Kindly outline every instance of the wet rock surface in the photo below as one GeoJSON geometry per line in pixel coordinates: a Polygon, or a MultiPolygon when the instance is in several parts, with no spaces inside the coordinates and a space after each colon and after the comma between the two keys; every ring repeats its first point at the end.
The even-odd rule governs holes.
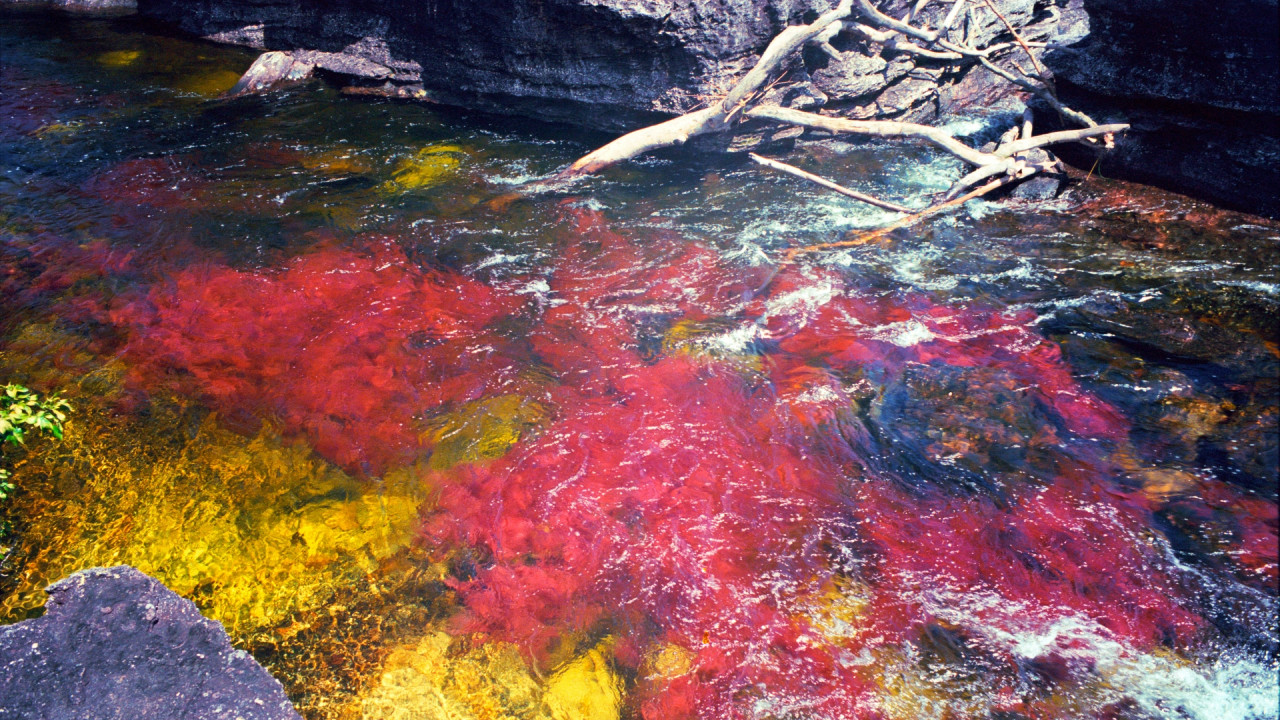
{"type": "Polygon", "coordinates": [[[103,720],[128,718],[132,720],[293,720],[298,718],[279,683],[246,653],[232,648],[222,626],[201,616],[195,606],[137,570],[127,566],[87,569],[49,586],[45,616],[0,628],[0,717],[4,720],[103,720]]]}
{"type": "MultiPolygon", "coordinates": [[[[1123,116],[1134,127],[1098,165],[1097,171],[1110,176],[1134,180],[1206,198],[1232,208],[1273,216],[1280,215],[1280,42],[1280,14],[1275,0],[1235,0],[1223,3],[1156,0],[1084,0],[1091,27],[1089,35],[1069,52],[1051,53],[1047,63],[1057,76],[1062,100],[1093,114],[1098,121],[1123,116]]],[[[1064,157],[1077,164],[1091,167],[1094,158],[1064,147],[1064,157]]]]}

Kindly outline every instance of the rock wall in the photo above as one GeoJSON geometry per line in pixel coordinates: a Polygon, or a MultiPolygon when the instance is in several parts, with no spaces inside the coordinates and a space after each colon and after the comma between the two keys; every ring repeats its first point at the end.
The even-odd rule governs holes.
{"type": "MultiPolygon", "coordinates": [[[[1083,0],[1092,26],[1089,35],[1069,51],[1049,55],[1049,66],[1057,75],[1062,98],[1101,119],[1105,116],[1123,118],[1134,126],[1113,152],[1103,158],[1096,169],[1104,174],[1143,182],[1205,198],[1236,209],[1280,218],[1280,10],[1276,0],[1231,0],[1213,3],[1200,0],[1083,0]]],[[[1080,164],[1092,164],[1090,157],[1067,157],[1080,164]]]]}
{"type": "MultiPolygon", "coordinates": [[[[273,50],[323,51],[317,64],[329,70],[400,85],[423,85],[429,98],[443,103],[573,123],[605,130],[629,130],[663,116],[685,112],[724,92],[755,60],[771,39],[787,25],[807,20],[833,6],[828,0],[596,0],[385,0],[373,3],[350,0],[139,0],[139,12],[203,37],[273,50]]],[[[851,114],[929,114],[938,108],[938,88],[962,76],[941,66],[920,68],[909,58],[852,53],[838,63],[815,50],[794,68],[790,79],[811,87],[818,104],[837,98],[851,114]]],[[[1014,23],[1023,25],[1053,16],[1050,8],[1067,6],[1067,0],[995,0],[1014,23]]],[[[1004,31],[994,15],[973,11],[956,29],[972,42],[985,43],[1004,31]]],[[[894,0],[886,5],[899,16],[909,7],[907,0],[894,0]]],[[[851,37],[836,40],[843,50],[866,44],[851,37]]],[[[929,11],[940,17],[948,5],[929,11]]],[[[1040,37],[1055,30],[1046,25],[1040,37]]]]}
{"type": "Polygon", "coordinates": [[[44,616],[0,628],[0,720],[300,720],[278,683],[248,653],[233,649],[221,625],[203,617],[193,604],[132,567],[122,566],[83,570],[47,588],[49,598],[44,616]]]}
{"type": "MultiPolygon", "coordinates": [[[[364,83],[366,90],[612,131],[628,130],[692,109],[724,92],[784,26],[811,19],[835,0],[195,0],[137,0],[139,12],[200,36],[272,50],[303,51],[306,62],[364,83]]],[[[1025,37],[1072,47],[1045,53],[1064,100],[1101,120],[1128,121],[1134,127],[1096,167],[1097,156],[1063,147],[1062,154],[1078,166],[1207,198],[1232,208],[1280,217],[1280,31],[1276,0],[992,0],[1025,37]]],[[[978,66],[962,67],[896,54],[845,31],[833,41],[839,60],[811,47],[789,69],[787,103],[853,117],[891,117],[925,120],[948,110],[989,107],[1010,97],[1013,89],[978,66]]],[[[981,2],[970,0],[949,37],[977,46],[1009,38],[1005,27],[981,2]]],[[[904,16],[909,0],[875,0],[889,15],[904,16]]],[[[939,2],[925,10],[924,22],[933,26],[952,5],[939,2]]],[[[49,0],[53,2],[109,3],[133,0],[49,0]]],[[[1054,119],[1050,112],[1037,125],[1049,129],[1054,119]]]]}

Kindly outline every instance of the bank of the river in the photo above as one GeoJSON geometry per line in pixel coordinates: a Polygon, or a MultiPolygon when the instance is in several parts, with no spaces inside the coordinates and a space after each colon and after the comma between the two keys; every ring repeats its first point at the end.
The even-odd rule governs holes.
{"type": "MultiPolygon", "coordinates": [[[[132,564],[192,601],[279,679],[304,717],[779,717],[1267,718],[1277,713],[1276,546],[1280,226],[1175,195],[1096,176],[1051,202],[970,203],[960,214],[866,245],[779,263],[783,250],[882,222],[888,214],[719,156],[649,157],[562,193],[521,194],[521,184],[553,173],[599,141],[562,126],[537,126],[416,104],[346,99],[321,81],[262,97],[220,100],[254,53],[150,32],[136,19],[88,20],[5,11],[0,28],[0,379],[69,395],[75,409],[63,441],[39,440],[12,461],[18,493],[2,510],[14,530],[0,580],[0,616],[13,622],[39,613],[45,585],[84,567],[132,564]]],[[[910,203],[951,183],[963,169],[928,148],[831,142],[799,145],[796,163],[827,168],[843,183],[910,203]]],[[[954,120],[955,132],[981,142],[1012,120],[954,120]]]]}
{"type": "MultiPolygon", "coordinates": [[[[521,0],[496,2],[395,0],[314,3],[213,0],[196,4],[177,0],[56,0],[55,6],[99,12],[134,6],[141,15],[193,35],[259,49],[299,52],[343,82],[471,109],[621,132],[700,106],[729,88],[782,28],[830,8],[827,0],[717,0],[634,2],[559,0],[549,5],[521,0]]],[[[1062,99],[1104,122],[1124,121],[1133,127],[1106,156],[1066,145],[1066,158],[1080,167],[1185,193],[1242,211],[1280,217],[1280,17],[1275,0],[1237,0],[1209,5],[1195,0],[986,0],[954,8],[941,3],[926,6],[914,23],[936,28],[952,17],[948,38],[975,47],[1018,39],[1047,45],[1031,68],[1049,77],[1062,99]]],[[[924,58],[872,41],[849,25],[832,39],[832,52],[808,49],[789,68],[779,100],[845,116],[927,120],[959,109],[988,107],[1010,99],[1014,87],[979,65],[924,58]]],[[[891,0],[875,3],[895,18],[910,16],[922,4],[891,0]]],[[[1045,127],[1058,121],[1057,113],[1042,106],[1039,121],[1045,127]]],[[[998,62],[1015,66],[1028,61],[1017,51],[998,62]]]]}

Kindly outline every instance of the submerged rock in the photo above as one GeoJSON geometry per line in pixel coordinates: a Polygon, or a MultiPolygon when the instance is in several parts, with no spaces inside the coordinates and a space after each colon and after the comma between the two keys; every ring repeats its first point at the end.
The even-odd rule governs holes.
{"type": "Polygon", "coordinates": [[[108,720],[117,718],[135,720],[292,720],[300,718],[290,704],[280,684],[247,653],[234,649],[221,625],[203,617],[193,604],[132,567],[84,569],[49,587],[45,616],[0,628],[0,719],[108,720]]]}

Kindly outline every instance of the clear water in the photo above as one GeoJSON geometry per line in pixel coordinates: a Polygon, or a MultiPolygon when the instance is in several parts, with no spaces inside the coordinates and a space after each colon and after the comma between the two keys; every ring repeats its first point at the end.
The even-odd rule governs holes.
{"type": "MultiPolygon", "coordinates": [[[[972,203],[959,215],[871,244],[778,264],[784,248],[828,241],[887,216],[737,162],[691,154],[638,161],[558,194],[523,191],[603,140],[566,129],[463,115],[423,105],[346,99],[319,82],[260,98],[220,100],[252,55],[168,36],[131,20],[89,20],[5,11],[0,34],[0,379],[68,395],[76,406],[65,439],[5,453],[21,493],[7,504],[0,616],[14,621],[40,611],[44,585],[85,566],[132,563],[193,600],[280,678],[307,718],[526,717],[573,718],[1267,718],[1277,716],[1277,453],[1280,225],[1096,177],[1067,199],[1039,205],[972,203]]],[[[947,185],[960,168],[926,149],[832,142],[800,147],[799,159],[853,186],[909,202],[947,185]]],[[[970,123],[974,133],[999,132],[1001,117],[970,123]]]]}

